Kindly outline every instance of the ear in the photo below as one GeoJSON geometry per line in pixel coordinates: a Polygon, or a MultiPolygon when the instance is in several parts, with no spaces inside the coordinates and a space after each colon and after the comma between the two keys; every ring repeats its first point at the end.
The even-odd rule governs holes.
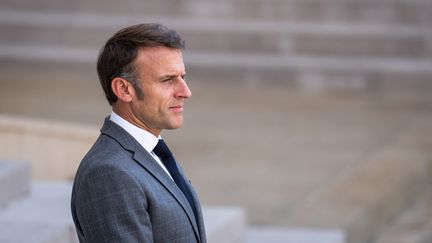
{"type": "Polygon", "coordinates": [[[128,102],[132,101],[132,97],[133,89],[132,85],[126,80],[122,78],[118,77],[117,77],[112,80],[111,85],[113,91],[120,101],[128,103],[128,102]]]}

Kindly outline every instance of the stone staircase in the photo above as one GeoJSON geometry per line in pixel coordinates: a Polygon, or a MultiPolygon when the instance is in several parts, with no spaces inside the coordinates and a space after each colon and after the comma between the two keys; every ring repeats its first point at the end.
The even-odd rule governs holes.
{"type": "Polygon", "coordinates": [[[305,21],[344,21],[351,22],[362,21],[368,23],[381,22],[385,23],[422,24],[426,25],[432,23],[430,1],[426,0],[401,1],[395,0],[367,0],[363,1],[341,0],[328,0],[324,2],[315,0],[225,0],[215,1],[205,0],[201,1],[191,0],[180,0],[176,1],[170,0],[151,1],[127,0],[121,3],[114,0],[109,0],[101,4],[97,1],[87,1],[77,0],[73,1],[61,0],[57,1],[45,0],[32,1],[28,0],[3,0],[2,6],[13,9],[88,12],[98,12],[128,14],[153,15],[180,17],[185,16],[239,19],[276,20],[305,21]]]}
{"type": "MultiPolygon", "coordinates": [[[[327,0],[228,0],[212,1],[177,0],[145,1],[133,0],[119,1],[109,0],[101,4],[95,1],[5,0],[0,3],[0,70],[7,81],[22,82],[24,87],[32,87],[43,95],[47,93],[38,89],[38,82],[43,87],[65,86],[83,93],[99,93],[95,72],[95,62],[98,50],[107,38],[121,27],[140,22],[161,22],[179,31],[187,41],[185,56],[189,78],[192,83],[204,83],[257,88],[276,85],[304,91],[345,90],[381,92],[427,93],[432,90],[432,3],[428,0],[327,0]],[[89,89],[88,79],[93,83],[89,89]]],[[[354,169],[337,176],[330,185],[308,194],[304,201],[296,201],[287,216],[290,229],[251,229],[247,234],[248,241],[255,242],[272,236],[278,242],[300,242],[291,229],[306,228],[307,235],[314,235],[311,229],[325,230],[324,235],[330,234],[329,242],[363,243],[372,242],[377,234],[379,243],[396,243],[395,238],[416,222],[428,230],[429,223],[398,214],[413,203],[421,192],[430,185],[430,140],[416,141],[423,134],[430,134],[430,125],[421,124],[422,130],[408,129],[399,134],[384,149],[370,156],[354,169]],[[411,144],[421,144],[421,150],[411,144]],[[385,226],[394,219],[393,226],[385,226]],[[377,186],[380,190],[368,190],[377,186]],[[339,232],[334,239],[332,233],[339,232]]],[[[404,243],[419,243],[430,242],[427,234],[418,241],[400,241],[404,243]]]]}
{"type": "Polygon", "coordinates": [[[406,91],[408,87],[417,91],[432,88],[430,81],[432,74],[432,3],[427,0],[379,0],[375,1],[333,0],[324,2],[316,0],[254,0],[192,1],[194,0],[145,2],[134,0],[104,2],[103,7],[95,1],[51,1],[47,0],[21,1],[1,1],[0,6],[0,59],[4,62],[15,60],[54,63],[84,63],[93,66],[97,52],[108,36],[121,27],[140,22],[161,22],[179,31],[188,42],[188,50],[185,55],[190,78],[196,82],[233,83],[252,86],[273,84],[286,85],[308,90],[342,88],[366,90],[383,90],[394,89],[406,91]]]}

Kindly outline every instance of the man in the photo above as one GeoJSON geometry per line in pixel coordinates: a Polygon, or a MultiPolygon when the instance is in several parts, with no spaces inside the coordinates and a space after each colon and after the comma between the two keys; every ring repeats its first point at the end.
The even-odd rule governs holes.
{"type": "Polygon", "coordinates": [[[100,81],[108,101],[112,107],[112,114],[105,120],[100,136],[81,162],[74,181],[71,203],[73,220],[81,243],[124,242],[145,243],[143,242],[181,243],[206,242],[204,226],[200,204],[192,187],[160,136],[162,129],[176,129],[182,125],[184,101],[192,95],[185,81],[185,68],[182,56],[184,42],[177,33],[159,24],[139,24],[121,30],[108,40],[98,57],[97,69],[100,81]]]}

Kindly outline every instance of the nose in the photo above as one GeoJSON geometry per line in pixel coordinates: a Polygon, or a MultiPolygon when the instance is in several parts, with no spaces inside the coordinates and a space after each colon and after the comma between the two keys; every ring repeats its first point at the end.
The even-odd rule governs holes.
{"type": "Polygon", "coordinates": [[[192,95],[192,93],[188,86],[186,82],[183,78],[180,78],[178,88],[178,92],[176,92],[176,98],[182,98],[186,99],[191,97],[192,95]]]}

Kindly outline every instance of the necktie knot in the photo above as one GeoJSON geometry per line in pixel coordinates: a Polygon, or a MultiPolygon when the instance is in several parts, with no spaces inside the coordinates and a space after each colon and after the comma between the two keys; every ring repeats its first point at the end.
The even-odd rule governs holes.
{"type": "Polygon", "coordinates": [[[162,159],[166,159],[167,158],[172,157],[172,153],[171,152],[166,144],[163,139],[159,139],[159,140],[156,146],[153,150],[153,151],[156,155],[162,159]]]}

